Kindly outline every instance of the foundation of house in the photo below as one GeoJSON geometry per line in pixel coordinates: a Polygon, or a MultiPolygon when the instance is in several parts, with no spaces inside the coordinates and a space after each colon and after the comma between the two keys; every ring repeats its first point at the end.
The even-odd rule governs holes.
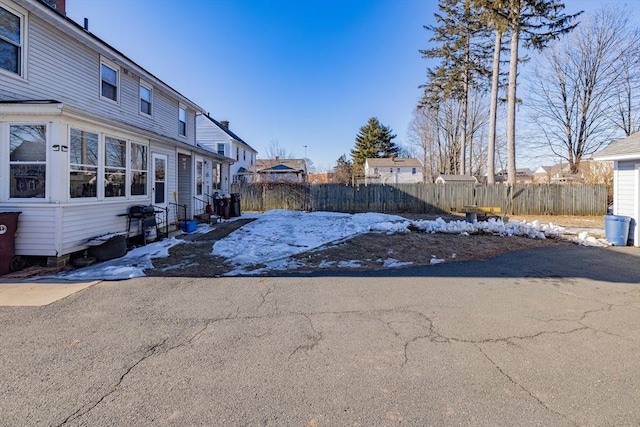
{"type": "Polygon", "coordinates": [[[46,265],[47,267],[58,268],[63,267],[69,264],[70,258],[70,254],[66,254],[66,255],[55,257],[56,256],[47,257],[46,260],[46,265]]]}

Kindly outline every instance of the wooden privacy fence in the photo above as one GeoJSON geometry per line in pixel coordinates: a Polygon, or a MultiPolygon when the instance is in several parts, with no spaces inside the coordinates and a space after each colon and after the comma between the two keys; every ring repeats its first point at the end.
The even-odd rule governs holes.
{"type": "Polygon", "coordinates": [[[451,208],[460,208],[468,205],[500,207],[503,213],[514,215],[603,215],[607,213],[607,186],[598,184],[518,184],[511,186],[502,184],[482,185],[460,184],[427,184],[423,183],[384,185],[380,184],[353,186],[333,184],[258,183],[252,184],[232,185],[232,192],[240,194],[242,210],[253,211],[264,211],[274,209],[282,209],[314,211],[348,212],[419,213],[440,214],[450,212],[451,208]]]}

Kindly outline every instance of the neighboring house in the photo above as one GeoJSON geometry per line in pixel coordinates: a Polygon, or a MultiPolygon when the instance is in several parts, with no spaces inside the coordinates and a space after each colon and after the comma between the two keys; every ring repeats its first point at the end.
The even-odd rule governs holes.
{"type": "Polygon", "coordinates": [[[390,184],[423,182],[423,167],[419,160],[414,158],[401,158],[391,157],[389,158],[369,158],[365,159],[364,168],[365,184],[390,184]]]}
{"type": "Polygon", "coordinates": [[[307,171],[305,159],[281,159],[277,157],[274,159],[258,159],[256,162],[256,174],[253,182],[296,182],[303,183],[307,182],[307,171]]]}
{"type": "MultiPolygon", "coordinates": [[[[201,197],[220,180],[215,171],[231,163],[230,159],[196,146],[196,115],[204,110],[114,48],[65,16],[65,0],[0,0],[0,212],[21,211],[15,249],[16,255],[46,257],[49,265],[59,265],[68,261],[70,254],[88,249],[87,240],[108,233],[128,231],[127,214],[131,206],[152,204],[170,214],[164,218],[165,225],[174,227],[178,219],[189,219],[196,212],[196,197],[201,197]],[[178,209],[177,204],[187,207],[178,209]]],[[[141,231],[134,227],[131,234],[137,234],[141,231]]]]}
{"type": "Polygon", "coordinates": [[[478,180],[474,176],[468,175],[439,175],[434,182],[437,184],[477,184],[478,180]]]}
{"type": "Polygon", "coordinates": [[[602,162],[591,160],[582,160],[579,165],[577,174],[572,174],[568,163],[562,163],[549,166],[541,166],[534,171],[534,183],[559,183],[606,182],[611,172],[610,162],[602,162]]]}
{"type": "Polygon", "coordinates": [[[608,146],[593,156],[596,161],[614,161],[613,184],[613,214],[631,217],[629,241],[636,246],[640,246],[640,228],[638,224],[640,220],[640,132],[636,132],[629,137],[611,142],[608,146]]]}
{"type": "Polygon", "coordinates": [[[331,172],[322,172],[318,173],[312,173],[308,174],[308,183],[315,184],[323,184],[334,183],[334,179],[335,173],[331,172]]]}
{"type": "MultiPolygon", "coordinates": [[[[251,182],[252,177],[256,170],[256,161],[257,151],[230,130],[228,121],[217,121],[208,115],[198,115],[196,118],[196,137],[199,145],[226,157],[233,159],[234,163],[230,167],[230,175],[231,183],[242,183],[251,182]]],[[[228,176],[223,176],[222,181],[229,181],[228,176]]]]}
{"type": "MultiPolygon", "coordinates": [[[[516,171],[516,183],[530,183],[534,181],[534,175],[535,177],[534,171],[528,168],[517,168],[516,171]]],[[[507,182],[508,178],[508,171],[501,168],[496,170],[495,181],[498,182],[507,182]]]]}

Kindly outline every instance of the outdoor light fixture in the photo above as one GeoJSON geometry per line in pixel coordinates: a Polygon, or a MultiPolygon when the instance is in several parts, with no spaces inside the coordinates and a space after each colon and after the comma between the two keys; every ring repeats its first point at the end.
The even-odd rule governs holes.
{"type": "Polygon", "coordinates": [[[52,148],[53,151],[60,151],[60,145],[56,144],[57,145],[53,145],[52,148]]]}

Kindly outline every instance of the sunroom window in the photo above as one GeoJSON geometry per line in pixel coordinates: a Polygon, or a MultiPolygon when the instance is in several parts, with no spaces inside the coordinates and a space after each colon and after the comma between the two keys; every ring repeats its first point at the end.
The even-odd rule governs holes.
{"type": "Polygon", "coordinates": [[[105,197],[125,197],[126,157],[126,141],[112,137],[105,137],[105,170],[104,175],[105,197]]]}
{"type": "Polygon", "coordinates": [[[97,197],[98,148],[98,134],[77,129],[72,128],[70,132],[70,198],[97,197]]]}
{"type": "Polygon", "coordinates": [[[23,17],[8,10],[0,6],[0,69],[8,71],[20,75],[22,74],[22,58],[23,46],[22,25],[23,17]]]}
{"type": "Polygon", "coordinates": [[[10,125],[10,132],[10,198],[44,198],[46,183],[46,124],[38,125],[10,125]]]}
{"type": "Polygon", "coordinates": [[[146,145],[131,142],[131,196],[140,195],[147,195],[147,186],[148,170],[147,166],[148,160],[148,149],[146,145]]]}

